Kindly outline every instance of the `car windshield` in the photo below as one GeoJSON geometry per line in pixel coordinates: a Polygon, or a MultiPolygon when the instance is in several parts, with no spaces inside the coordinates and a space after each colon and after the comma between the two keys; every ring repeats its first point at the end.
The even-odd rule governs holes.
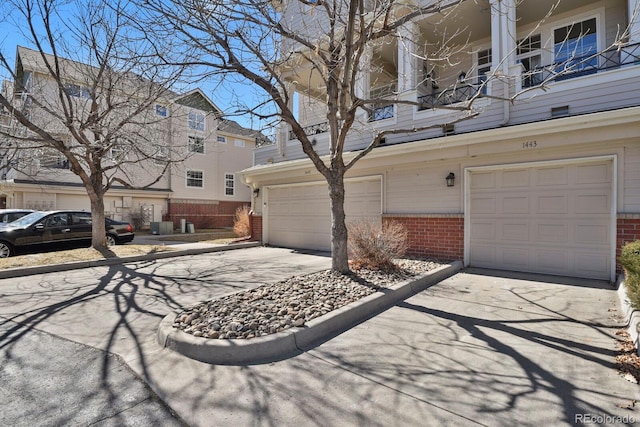
{"type": "Polygon", "coordinates": [[[17,220],[10,223],[10,227],[25,227],[30,225],[38,221],[42,218],[47,215],[47,212],[34,212],[20,218],[17,220]]]}

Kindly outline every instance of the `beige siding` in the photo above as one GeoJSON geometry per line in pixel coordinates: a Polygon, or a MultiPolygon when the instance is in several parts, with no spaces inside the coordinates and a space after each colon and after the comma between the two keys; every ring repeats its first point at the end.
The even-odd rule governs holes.
{"type": "Polygon", "coordinates": [[[623,191],[624,197],[622,207],[622,212],[631,213],[640,213],[640,137],[636,136],[634,141],[626,146],[624,150],[623,175],[623,191]]]}

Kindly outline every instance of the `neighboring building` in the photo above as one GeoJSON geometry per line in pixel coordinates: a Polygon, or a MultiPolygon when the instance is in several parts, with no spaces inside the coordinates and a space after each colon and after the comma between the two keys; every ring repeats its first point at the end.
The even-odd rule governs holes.
{"type": "MultiPolygon", "coordinates": [[[[551,16],[542,18],[556,0],[493,0],[489,1],[463,1],[451,15],[425,16],[408,23],[399,33],[420,34],[421,43],[400,43],[393,37],[371,53],[372,71],[362,77],[363,93],[398,93],[398,99],[420,100],[429,106],[460,103],[484,83],[487,73],[515,78],[491,80],[475,105],[482,111],[476,118],[414,134],[393,135],[349,171],[346,182],[346,220],[365,216],[401,222],[408,226],[412,254],[443,259],[460,259],[470,266],[614,280],[618,250],[626,242],[640,238],[640,21],[637,17],[640,0],[603,0],[561,1],[551,16]],[[414,55],[418,46],[437,46],[442,37],[436,29],[445,27],[452,35],[458,28],[471,45],[470,54],[458,54],[449,65],[418,63],[414,55]],[[544,90],[534,88],[512,104],[490,96],[512,96],[567,66],[572,65],[572,70],[551,81],[544,90]],[[631,29],[623,44],[610,48],[620,30],[631,29]],[[441,92],[458,80],[458,89],[441,92]]],[[[271,245],[326,250],[330,248],[330,217],[327,185],[286,128],[280,128],[277,143],[255,149],[255,166],[243,172],[245,181],[254,188],[254,236],[271,245]]],[[[356,152],[367,145],[377,130],[453,122],[458,112],[393,104],[383,106],[363,121],[367,123],[347,141],[346,151],[356,152]]],[[[321,154],[328,154],[328,136],[321,103],[303,95],[315,92],[322,101],[321,87],[304,87],[312,78],[300,77],[302,66],[283,76],[297,86],[303,111],[299,113],[321,154]]],[[[291,19],[313,32],[322,8],[305,7],[299,2],[283,2],[283,19],[291,19]]]]}
{"type": "MultiPolygon", "coordinates": [[[[235,209],[250,202],[250,189],[239,181],[238,172],[252,165],[256,138],[261,134],[244,128],[232,121],[221,119],[222,112],[201,90],[197,89],[184,94],[169,93],[155,104],[149,120],[141,132],[155,132],[157,139],[170,147],[181,147],[189,153],[185,161],[174,164],[157,183],[144,190],[133,190],[115,186],[105,195],[105,214],[110,217],[128,220],[132,213],[144,212],[148,222],[172,221],[175,228],[179,227],[182,219],[193,223],[196,228],[232,227],[235,209]]],[[[57,152],[49,152],[47,156],[40,154],[34,158],[27,173],[19,172],[4,160],[0,184],[1,206],[9,208],[26,208],[40,210],[63,209],[90,209],[90,203],[80,179],[70,171],[68,161],[57,152]]],[[[41,113],[29,103],[29,88],[47,88],[51,78],[43,68],[37,52],[18,46],[16,62],[16,75],[25,82],[26,91],[15,95],[16,103],[27,108],[32,118],[41,113]]],[[[161,168],[149,160],[127,170],[129,183],[138,185],[154,174],[161,175],[161,168]]],[[[69,77],[70,84],[77,89],[72,95],[82,97],[82,81],[80,75],[69,77]]],[[[6,114],[2,114],[0,124],[9,127],[18,125],[6,114]]],[[[127,154],[113,152],[114,162],[127,154]]],[[[32,157],[34,153],[21,153],[22,157],[32,157]]],[[[3,84],[5,92],[11,91],[7,84],[3,84]]],[[[64,137],[66,129],[56,132],[64,137]]]]}

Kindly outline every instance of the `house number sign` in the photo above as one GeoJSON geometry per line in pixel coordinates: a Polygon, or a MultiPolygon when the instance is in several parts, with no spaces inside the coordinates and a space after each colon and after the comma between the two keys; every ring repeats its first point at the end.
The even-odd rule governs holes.
{"type": "Polygon", "coordinates": [[[537,141],[535,140],[530,140],[522,143],[522,148],[526,149],[529,148],[533,148],[537,147],[537,141]]]}

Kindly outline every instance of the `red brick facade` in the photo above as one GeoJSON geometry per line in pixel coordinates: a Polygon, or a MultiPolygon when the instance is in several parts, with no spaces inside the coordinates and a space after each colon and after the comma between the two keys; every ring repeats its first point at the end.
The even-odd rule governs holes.
{"type": "Polygon", "coordinates": [[[251,241],[255,241],[262,242],[263,232],[262,234],[263,227],[262,216],[251,213],[250,217],[251,237],[251,241]]]}
{"type": "Polygon", "coordinates": [[[181,218],[192,223],[196,229],[207,229],[233,227],[234,216],[237,208],[249,204],[245,202],[210,201],[188,200],[169,200],[168,205],[168,211],[162,220],[174,222],[174,228],[180,228],[181,218]]]}
{"type": "Polygon", "coordinates": [[[627,243],[632,242],[636,240],[640,240],[640,215],[630,215],[620,214],[617,219],[616,253],[616,272],[620,272],[621,268],[618,261],[622,247],[627,243]]]}
{"type": "Polygon", "coordinates": [[[385,215],[382,222],[398,222],[402,224],[407,228],[409,236],[409,255],[442,260],[462,260],[464,255],[464,220],[463,215],[431,215],[401,216],[385,215]]]}

